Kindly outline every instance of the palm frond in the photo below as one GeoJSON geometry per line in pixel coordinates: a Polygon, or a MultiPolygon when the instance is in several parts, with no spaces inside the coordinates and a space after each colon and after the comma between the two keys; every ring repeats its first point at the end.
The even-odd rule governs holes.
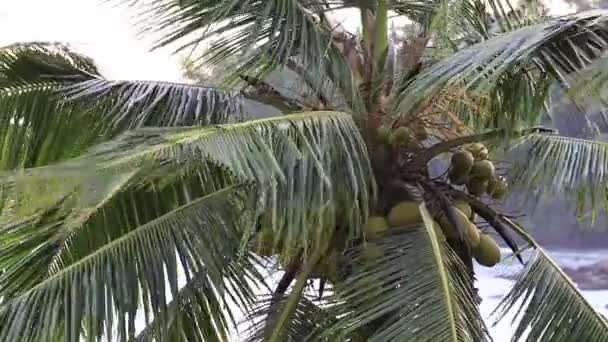
{"type": "Polygon", "coordinates": [[[375,185],[366,152],[357,127],[349,115],[332,112],[314,112],[303,114],[207,128],[145,128],[126,133],[114,140],[95,147],[88,155],[54,166],[25,170],[19,173],[9,173],[3,178],[4,196],[13,205],[5,207],[4,216],[18,222],[29,215],[44,212],[60,203],[66,194],[70,194],[77,206],[79,202],[90,204],[86,184],[94,180],[112,179],[129,172],[140,172],[139,182],[170,181],[175,177],[199,174],[204,188],[212,186],[223,178],[254,184],[259,197],[259,208],[267,213],[266,219],[270,220],[278,243],[287,254],[298,248],[313,249],[323,242],[323,237],[334,224],[338,213],[349,225],[353,236],[358,234],[359,224],[364,220],[375,197],[375,185]]]}
{"type": "Polygon", "coordinates": [[[336,294],[334,308],[340,318],[328,333],[343,336],[366,328],[371,330],[367,340],[372,341],[485,341],[487,332],[478,311],[474,298],[471,280],[467,278],[464,266],[445,242],[440,241],[433,228],[433,222],[425,206],[421,205],[425,223],[423,227],[408,227],[398,231],[374,243],[382,251],[382,255],[370,261],[362,251],[356,254],[354,260],[360,263],[360,269],[356,270],[343,283],[338,283],[334,289],[336,294]]]}
{"type": "MultiPolygon", "coordinates": [[[[324,331],[329,328],[332,323],[336,321],[336,318],[332,316],[329,309],[321,305],[320,301],[316,300],[310,295],[303,295],[298,301],[291,319],[287,322],[287,326],[283,330],[279,340],[284,341],[292,341],[294,342],[312,340],[323,340],[319,335],[324,331]]],[[[272,327],[276,322],[277,316],[285,307],[288,296],[284,296],[283,298],[279,298],[277,302],[273,302],[272,298],[262,298],[258,301],[257,306],[248,317],[246,322],[250,324],[247,330],[247,341],[266,341],[268,329],[272,327]]]]}
{"type": "MultiPolygon", "coordinates": [[[[524,339],[528,341],[604,341],[608,339],[608,321],[587,302],[577,287],[552,259],[528,236],[528,240],[536,249],[525,268],[518,276],[510,292],[504,297],[495,311],[498,320],[503,319],[509,314],[514,314],[513,323],[518,322],[512,338],[513,342],[524,339]]],[[[515,227],[523,231],[523,229],[515,225],[515,227]]]]}
{"type": "MultiPolygon", "coordinates": [[[[529,89],[526,95],[531,103],[542,102],[546,96],[547,84],[553,79],[559,79],[563,85],[568,86],[566,76],[585,67],[605,50],[608,33],[608,12],[603,10],[578,13],[570,16],[550,20],[544,23],[526,26],[491,38],[463,49],[427,68],[404,88],[402,94],[397,100],[396,108],[398,112],[410,112],[430,99],[446,87],[457,85],[486,96],[495,97],[490,102],[494,107],[498,106],[502,114],[507,115],[512,108],[519,115],[511,115],[511,119],[502,121],[512,125],[519,120],[535,121],[541,113],[537,110],[531,114],[512,107],[521,101],[522,96],[518,94],[518,101],[511,101],[512,93],[525,82],[529,89]]],[[[490,127],[498,127],[490,121],[490,127]]]]}
{"type": "Polygon", "coordinates": [[[185,285],[179,291],[177,295],[168,306],[163,318],[151,321],[135,338],[135,342],[156,341],[164,340],[189,342],[194,341],[230,341],[230,336],[225,335],[230,329],[230,322],[221,315],[215,313],[225,311],[221,301],[213,294],[214,286],[205,272],[199,272],[185,285]]]}
{"type": "Polygon", "coordinates": [[[129,81],[113,82],[104,80],[96,71],[88,58],[75,53],[59,44],[26,43],[0,49],[0,134],[0,170],[39,166],[75,157],[94,144],[104,141],[129,128],[151,125],[177,126],[219,124],[238,120],[242,117],[241,98],[239,94],[199,86],[142,81],[129,81]]]}
{"type": "Polygon", "coordinates": [[[509,170],[509,180],[518,191],[525,191],[533,202],[540,197],[564,193],[572,194],[577,199],[580,216],[586,210],[591,209],[592,221],[594,221],[598,207],[604,209],[608,208],[607,192],[608,168],[608,144],[601,142],[544,134],[533,134],[522,137],[519,142],[510,149],[509,154],[513,156],[512,164],[509,170]]]}
{"type": "Polygon", "coordinates": [[[94,62],[88,57],[74,51],[64,44],[45,42],[31,42],[14,44],[0,48],[0,87],[5,87],[17,83],[48,82],[52,81],[63,82],[73,82],[100,77],[100,74],[94,62]]]}
{"type": "Polygon", "coordinates": [[[165,0],[156,0],[151,3],[135,0],[122,1],[134,6],[142,5],[142,28],[143,32],[158,31],[164,36],[158,41],[158,47],[177,42],[184,42],[180,49],[195,47],[209,38],[218,37],[222,34],[227,35],[217,41],[209,55],[217,61],[225,57],[257,45],[257,48],[264,51],[261,55],[268,55],[273,65],[285,65],[289,57],[300,54],[304,56],[316,56],[316,60],[306,59],[303,63],[312,65],[321,60],[329,41],[329,32],[323,32],[318,15],[316,14],[325,12],[327,3],[318,1],[298,0],[247,1],[243,2],[215,0],[211,1],[190,1],[180,2],[165,0]]]}
{"type": "Polygon", "coordinates": [[[138,127],[151,126],[167,127],[172,126],[203,126],[220,124],[243,120],[242,96],[237,92],[224,91],[204,86],[166,82],[144,81],[119,81],[91,80],[86,82],[82,82],[64,89],[64,95],[68,97],[68,102],[82,103],[85,111],[98,116],[110,127],[120,127],[121,131],[138,127]]]}
{"type": "MultiPolygon", "coordinates": [[[[227,287],[223,278],[232,278],[231,285],[237,285],[238,294],[251,303],[252,293],[244,279],[251,278],[253,268],[246,259],[240,258],[232,264],[224,257],[238,252],[240,244],[240,232],[243,216],[234,214],[233,208],[245,206],[252,199],[245,189],[238,187],[230,187],[197,199],[132,230],[48,277],[34,287],[13,297],[5,298],[0,305],[0,338],[7,341],[19,340],[26,341],[52,340],[60,335],[64,341],[78,341],[84,327],[93,339],[106,338],[111,341],[115,330],[118,339],[124,340],[135,337],[135,316],[140,306],[155,317],[162,317],[167,311],[166,279],[169,279],[169,290],[173,297],[178,295],[178,273],[181,268],[189,281],[189,274],[195,274],[212,264],[219,272],[206,275],[213,288],[205,294],[215,297],[213,301],[226,304],[227,287]]],[[[212,320],[201,324],[211,324],[224,321],[223,311],[208,312],[212,320]]]]}
{"type": "Polygon", "coordinates": [[[585,69],[576,74],[571,77],[572,86],[569,90],[569,95],[570,95],[577,99],[584,99],[590,97],[594,100],[599,101],[602,105],[606,105],[608,102],[606,91],[606,87],[608,79],[604,71],[608,69],[608,55],[604,54],[602,57],[595,61],[585,69]]]}

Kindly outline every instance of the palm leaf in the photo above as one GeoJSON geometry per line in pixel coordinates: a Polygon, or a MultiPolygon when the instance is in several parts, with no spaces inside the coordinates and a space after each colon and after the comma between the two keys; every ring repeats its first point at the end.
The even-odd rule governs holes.
{"type": "MultiPolygon", "coordinates": [[[[18,340],[28,341],[51,340],[60,335],[64,341],[78,341],[84,327],[92,340],[104,336],[111,341],[115,328],[119,339],[124,340],[135,335],[134,319],[140,305],[157,317],[165,317],[167,299],[165,279],[168,279],[172,297],[178,295],[177,273],[180,268],[188,275],[202,270],[203,265],[214,265],[221,273],[207,275],[214,289],[206,294],[215,297],[215,301],[225,303],[226,292],[230,289],[224,284],[224,278],[238,277],[240,282],[231,281],[230,285],[237,285],[238,293],[246,299],[252,295],[243,279],[251,278],[253,267],[241,258],[232,264],[223,257],[237,252],[240,244],[240,231],[243,216],[235,214],[232,209],[249,202],[240,187],[230,187],[197,199],[134,229],[48,277],[34,287],[13,297],[7,298],[0,304],[0,337],[4,340],[18,340]]],[[[212,322],[223,322],[223,312],[217,311],[208,313],[213,317],[212,322]]]]}
{"type": "Polygon", "coordinates": [[[606,105],[608,103],[608,99],[606,96],[606,84],[608,79],[604,73],[608,66],[608,55],[604,54],[602,57],[595,61],[586,68],[570,78],[572,85],[568,93],[575,98],[580,99],[584,99],[590,97],[595,100],[599,100],[602,105],[606,105]]]}
{"type": "MultiPolygon", "coordinates": [[[[426,69],[414,80],[406,86],[397,101],[396,109],[400,112],[410,112],[438,94],[441,90],[451,86],[462,87],[486,96],[494,97],[489,104],[500,109],[499,113],[506,115],[514,108],[517,115],[511,115],[510,119],[504,120],[502,126],[523,120],[529,123],[539,118],[540,110],[532,112],[517,110],[513,106],[520,103],[522,96],[517,97],[520,101],[511,101],[516,89],[521,88],[523,82],[527,83],[526,97],[531,97],[530,103],[542,103],[546,95],[547,84],[553,79],[557,79],[567,86],[565,76],[587,66],[591,60],[596,59],[606,46],[608,12],[599,10],[580,13],[566,17],[550,20],[544,23],[526,26],[494,37],[461,50],[426,69]]],[[[490,127],[498,126],[490,122],[490,127]]]]}
{"type": "MultiPolygon", "coordinates": [[[[58,206],[62,207],[64,199],[69,198],[67,210],[71,217],[86,219],[71,226],[83,225],[94,210],[110,196],[113,186],[91,195],[91,184],[116,184],[117,180],[136,171],[138,176],[128,182],[130,187],[151,184],[177,184],[181,177],[194,177],[199,184],[198,195],[235,183],[254,183],[259,198],[258,209],[264,212],[286,257],[299,248],[316,248],[333,227],[337,215],[350,224],[352,236],[358,234],[359,225],[364,219],[375,195],[375,187],[365,149],[358,131],[349,115],[330,112],[311,113],[208,128],[148,128],[126,133],[115,140],[98,146],[87,155],[58,165],[7,174],[2,181],[6,206],[3,211],[4,225],[18,225],[29,218],[41,216],[58,206]]],[[[143,209],[152,207],[142,204],[143,209]]],[[[136,198],[127,203],[137,202],[136,198]]]]}
{"type": "MultiPolygon", "coordinates": [[[[274,65],[286,65],[288,57],[300,54],[314,59],[304,59],[304,65],[318,65],[330,40],[329,32],[323,32],[316,13],[325,12],[325,2],[302,0],[236,1],[229,0],[193,1],[180,2],[165,0],[156,0],[142,7],[142,31],[160,31],[163,36],[158,42],[158,46],[163,46],[180,41],[184,42],[180,49],[197,46],[209,38],[226,34],[215,43],[208,54],[212,60],[221,60],[228,56],[255,46],[260,50],[259,56],[265,55],[270,58],[270,63],[274,65]]],[[[124,1],[133,6],[144,5],[141,1],[124,1]]]]}
{"type": "MultiPolygon", "coordinates": [[[[319,335],[333,324],[336,320],[327,308],[323,307],[319,301],[315,302],[311,295],[302,295],[298,301],[292,316],[283,330],[279,340],[284,341],[292,341],[294,342],[321,339],[319,335]]],[[[276,323],[277,317],[285,308],[289,293],[271,306],[272,297],[262,298],[258,301],[257,306],[248,317],[246,323],[250,324],[246,332],[248,336],[247,341],[266,341],[268,329],[273,327],[276,323]]]]}
{"type": "Polygon", "coordinates": [[[49,81],[66,82],[73,82],[100,77],[100,74],[94,62],[88,57],[78,53],[62,43],[37,42],[14,44],[0,48],[0,86],[4,88],[16,83],[49,82],[49,81]]]}
{"type": "Polygon", "coordinates": [[[604,341],[608,339],[608,320],[590,306],[572,281],[546,253],[524,232],[522,228],[512,223],[514,227],[526,236],[528,241],[535,247],[536,251],[527,264],[524,270],[519,274],[513,287],[500,303],[496,310],[498,320],[502,319],[510,313],[514,313],[513,322],[518,321],[512,340],[516,341],[524,339],[528,341],[604,341]]]}
{"type": "MultiPolygon", "coordinates": [[[[432,220],[423,203],[421,207],[425,223],[423,227],[409,227],[393,234],[375,243],[383,252],[382,256],[372,261],[367,260],[361,268],[334,289],[336,293],[335,306],[336,316],[341,318],[327,333],[343,336],[359,331],[372,323],[370,341],[485,341],[487,333],[477,308],[472,291],[472,284],[463,265],[453,251],[444,243],[440,241],[434,230],[432,220]]],[[[365,262],[365,254],[356,253],[354,261],[365,262]]]]}
{"type": "Polygon", "coordinates": [[[149,323],[136,337],[135,341],[140,342],[166,339],[170,341],[230,341],[230,336],[226,336],[226,332],[230,331],[229,320],[221,320],[224,316],[215,313],[225,311],[223,304],[213,293],[214,289],[212,283],[205,272],[199,272],[185,286],[180,289],[178,294],[168,306],[165,316],[161,322],[166,322],[165,326],[160,325],[156,320],[149,323]],[[218,318],[221,321],[213,321],[218,318]]]}
{"type": "Polygon", "coordinates": [[[129,128],[151,125],[177,126],[218,124],[238,120],[242,117],[241,98],[237,93],[223,92],[206,87],[145,81],[129,81],[113,82],[104,80],[96,71],[93,64],[86,58],[59,44],[26,43],[0,49],[0,123],[0,170],[46,165],[56,161],[75,157],[94,144],[104,141],[129,128]]]}
{"type": "Polygon", "coordinates": [[[589,208],[594,222],[598,207],[605,209],[608,208],[607,196],[608,158],[608,144],[601,142],[544,134],[532,134],[523,137],[519,142],[510,149],[509,154],[514,156],[509,172],[509,180],[517,190],[526,192],[532,201],[536,201],[541,197],[546,196],[550,197],[560,193],[572,193],[577,200],[580,215],[589,208]]]}

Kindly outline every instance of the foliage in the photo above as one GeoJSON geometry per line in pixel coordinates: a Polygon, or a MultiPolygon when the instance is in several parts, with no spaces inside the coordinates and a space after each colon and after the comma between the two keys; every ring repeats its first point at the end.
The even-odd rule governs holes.
{"type": "Polygon", "coordinates": [[[123,1],[142,13],[141,29],[163,34],[157,46],[174,45],[180,51],[211,42],[192,67],[229,65],[223,85],[243,85],[242,89],[144,81],[105,80],[92,60],[59,43],[22,43],[0,48],[0,318],[0,341],[72,341],[89,340],[224,341],[233,339],[240,313],[245,313],[249,341],[349,340],[484,341],[491,339],[478,309],[474,259],[489,267],[501,259],[493,238],[498,236],[524,264],[523,272],[498,308],[499,318],[514,310],[521,315],[513,339],[560,341],[573,339],[608,341],[607,321],[589,306],[569,279],[528,234],[499,209],[507,191],[527,187],[531,199],[561,191],[575,192],[579,207],[605,207],[606,148],[602,143],[565,138],[536,125],[544,112],[549,86],[557,81],[575,99],[579,88],[603,101],[608,12],[594,11],[550,19],[543,11],[491,0],[409,1],[209,0],[199,1],[123,1]],[[346,8],[360,12],[361,36],[354,35],[332,20],[333,11],[346,8]],[[249,121],[244,99],[271,105],[284,115],[249,121]],[[287,71],[303,87],[301,93],[277,90],[270,78],[287,71]],[[389,35],[388,18],[394,14],[413,21],[405,36],[389,35]],[[504,146],[522,158],[505,168],[493,158],[504,146]],[[270,285],[260,271],[266,264],[282,272],[280,282],[270,285]],[[437,173],[430,164],[447,155],[451,162],[437,173]],[[521,255],[524,248],[537,250],[530,260],[521,255]],[[259,296],[259,288],[272,291],[268,297],[259,296]],[[488,247],[490,258],[481,259],[488,247]]]}

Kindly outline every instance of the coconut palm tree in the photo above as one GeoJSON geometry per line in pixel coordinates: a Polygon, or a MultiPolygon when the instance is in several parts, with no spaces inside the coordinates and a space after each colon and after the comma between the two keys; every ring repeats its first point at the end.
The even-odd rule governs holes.
{"type": "Polygon", "coordinates": [[[92,60],[59,43],[20,43],[0,49],[0,162],[1,174],[0,283],[0,341],[156,340],[161,341],[233,341],[239,313],[246,314],[248,340],[281,341],[483,341],[491,339],[479,311],[475,272],[479,267],[495,265],[501,258],[495,239],[511,249],[501,259],[518,258],[522,270],[497,309],[496,319],[515,314],[513,338],[534,341],[608,341],[608,323],[582,296],[574,284],[516,220],[502,209],[501,197],[508,191],[520,193],[537,202],[558,191],[568,192],[582,213],[606,207],[607,147],[604,143],[566,138],[536,125],[544,113],[549,87],[557,83],[575,100],[593,95],[602,101],[608,36],[608,11],[594,11],[554,19],[530,8],[514,11],[501,2],[473,0],[429,1],[189,0],[128,1],[135,10],[142,10],[143,29],[161,32],[158,46],[173,45],[182,50],[215,39],[197,62],[213,66],[240,51],[248,52],[226,71],[225,85],[246,84],[240,90],[148,81],[112,81],[103,77],[92,60]],[[269,73],[287,69],[302,80],[302,91],[288,94],[266,81],[269,73]],[[341,8],[358,9],[362,35],[351,35],[331,18],[341,8]],[[272,105],[285,115],[249,121],[244,99],[272,105]],[[402,40],[388,34],[388,17],[406,17],[416,29],[402,40]],[[517,157],[509,164],[498,161],[509,153],[517,157]],[[266,271],[277,272],[278,282],[269,281],[266,271]]]}

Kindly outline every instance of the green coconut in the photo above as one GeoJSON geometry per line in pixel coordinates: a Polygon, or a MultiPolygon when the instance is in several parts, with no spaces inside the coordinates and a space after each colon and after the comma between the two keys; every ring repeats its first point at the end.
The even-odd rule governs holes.
{"type": "Polygon", "coordinates": [[[399,127],[392,132],[389,137],[389,144],[394,146],[401,145],[408,145],[411,141],[412,139],[409,131],[404,127],[399,127]]]}
{"type": "Polygon", "coordinates": [[[478,246],[480,242],[480,232],[476,225],[470,221],[468,221],[468,224],[465,224],[464,231],[464,235],[466,239],[469,243],[472,248],[474,248],[478,246]]]}
{"type": "Polygon", "coordinates": [[[458,199],[453,201],[453,204],[455,208],[456,208],[465,214],[469,219],[473,216],[473,212],[470,206],[467,202],[463,200],[458,199]]]}
{"type": "MultiPolygon", "coordinates": [[[[477,230],[475,226],[470,222],[466,214],[454,207],[455,218],[457,222],[460,229],[464,229],[464,236],[467,240],[472,239],[471,243],[472,242],[477,242],[478,238],[475,237],[475,231],[471,231],[473,227],[476,231],[477,230]]],[[[438,222],[443,232],[446,237],[452,240],[457,240],[458,236],[456,228],[451,225],[446,215],[444,213],[439,217],[438,222]]]]}
{"type": "Polygon", "coordinates": [[[491,195],[493,198],[498,200],[502,199],[505,195],[507,191],[508,186],[507,182],[503,179],[498,179],[494,190],[491,195]]]}
{"type": "Polygon", "coordinates": [[[364,248],[362,252],[362,257],[364,262],[368,263],[372,263],[377,261],[377,259],[381,258],[384,254],[383,250],[380,247],[373,243],[368,242],[364,248]]]}
{"type": "Polygon", "coordinates": [[[389,138],[391,134],[391,129],[390,127],[382,126],[383,127],[379,127],[376,131],[378,141],[382,143],[386,144],[389,142],[389,138]]]}
{"type": "Polygon", "coordinates": [[[469,176],[468,178],[468,173],[466,174],[458,173],[458,172],[454,170],[450,170],[448,177],[451,183],[455,185],[463,185],[467,183],[469,176]]]}
{"type": "Polygon", "coordinates": [[[472,154],[467,151],[462,150],[456,152],[452,154],[451,161],[451,166],[454,171],[455,175],[464,175],[468,174],[473,166],[474,162],[474,158],[472,154]]]}
{"type": "Polygon", "coordinates": [[[478,245],[472,250],[473,256],[477,262],[481,265],[488,267],[492,267],[499,263],[501,259],[501,254],[499,246],[493,238],[486,234],[482,234],[480,237],[480,241],[478,245]]]}
{"type": "Polygon", "coordinates": [[[335,280],[337,277],[337,271],[338,253],[336,250],[332,250],[329,255],[324,258],[316,265],[311,274],[311,278],[323,278],[327,279],[331,281],[335,280]]]}
{"type": "Polygon", "coordinates": [[[402,201],[393,206],[389,212],[387,217],[388,225],[391,227],[400,227],[414,225],[414,224],[422,222],[422,218],[421,214],[419,210],[419,203],[412,201],[402,201]]]}
{"type": "Polygon", "coordinates": [[[274,249],[274,235],[272,231],[269,227],[265,227],[258,232],[257,236],[254,240],[254,252],[260,256],[269,257],[273,255],[274,249]]]}
{"type": "Polygon", "coordinates": [[[420,124],[415,127],[415,129],[414,134],[419,141],[423,141],[429,138],[428,132],[426,128],[423,124],[420,124]]]}
{"type": "Polygon", "coordinates": [[[486,147],[486,146],[481,143],[475,143],[468,145],[466,148],[473,156],[475,160],[483,160],[487,159],[489,153],[487,148],[486,147]]]}
{"type": "Polygon", "coordinates": [[[488,182],[487,180],[475,177],[473,177],[468,181],[467,185],[467,189],[470,194],[476,196],[480,196],[484,193],[485,193],[487,188],[488,182]]]}
{"type": "Polygon", "coordinates": [[[486,160],[482,160],[474,163],[470,173],[474,177],[480,178],[488,181],[495,177],[495,168],[492,162],[486,160]]]}
{"type": "Polygon", "coordinates": [[[363,230],[366,236],[371,237],[375,237],[387,231],[389,227],[387,221],[384,217],[380,216],[371,216],[363,227],[363,230]]]}
{"type": "Polygon", "coordinates": [[[488,195],[492,195],[496,189],[498,184],[498,179],[495,177],[493,177],[488,180],[488,185],[486,191],[486,192],[488,195]]]}

